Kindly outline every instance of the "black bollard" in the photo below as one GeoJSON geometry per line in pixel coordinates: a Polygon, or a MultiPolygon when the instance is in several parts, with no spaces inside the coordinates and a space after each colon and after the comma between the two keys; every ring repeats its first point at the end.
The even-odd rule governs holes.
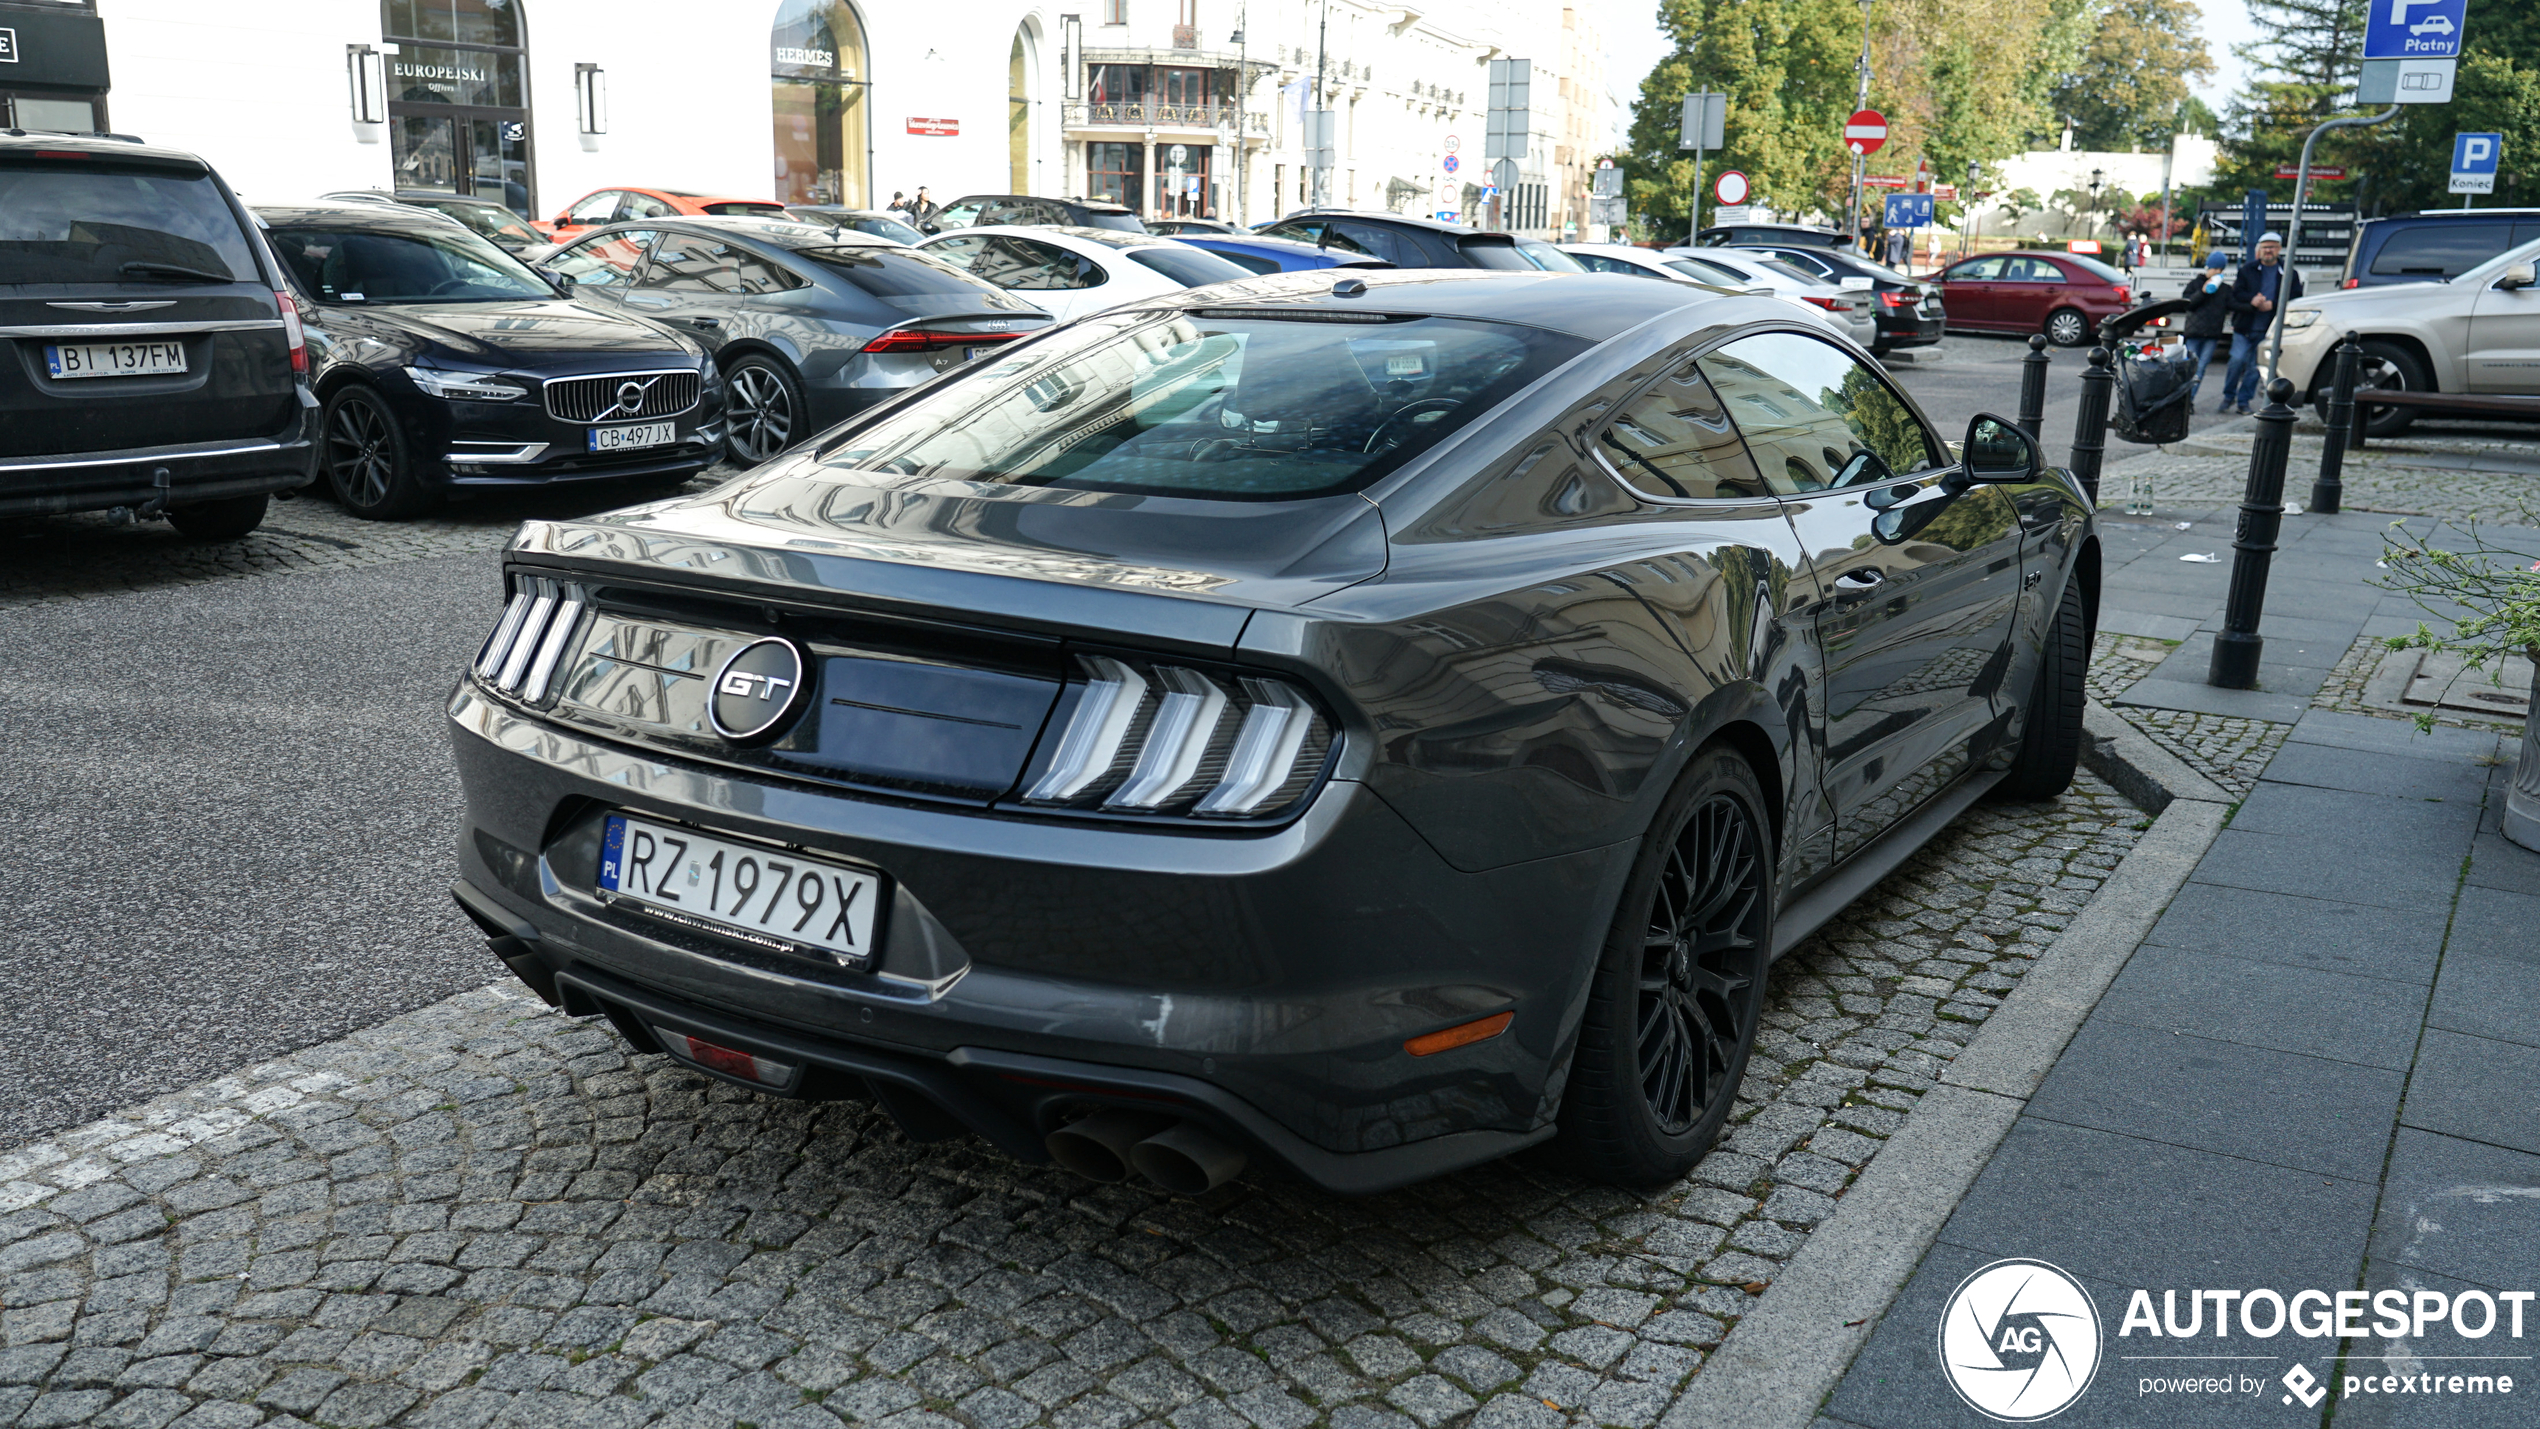
{"type": "Polygon", "coordinates": [[[2360,340],[2351,332],[2338,344],[2319,471],[2311,488],[2308,510],[2319,515],[2339,513],[2342,501],[2342,463],[2351,428],[2359,422],[2353,398],[2361,357],[2360,340]]]}
{"type": "Polygon", "coordinates": [[[2049,363],[2048,340],[2041,334],[2032,334],[2028,340],[2031,352],[2022,362],[2021,387],[2018,410],[2018,424],[2033,439],[2039,438],[2042,426],[2049,363]]]}
{"type": "Polygon", "coordinates": [[[2111,350],[2104,345],[2093,348],[2088,354],[2085,371],[2080,379],[2081,388],[2069,464],[2095,509],[2098,501],[2100,473],[2105,446],[2108,417],[2116,378],[2111,350]]]}
{"type": "Polygon", "coordinates": [[[2263,643],[2259,631],[2270,565],[2283,515],[2283,489],[2295,416],[2288,403],[2293,389],[2289,380],[2277,378],[2267,386],[2268,405],[2258,414],[2244,496],[2234,539],[2235,554],[2223,631],[2216,636],[2207,683],[2220,688],[2255,689],[2263,643]]]}

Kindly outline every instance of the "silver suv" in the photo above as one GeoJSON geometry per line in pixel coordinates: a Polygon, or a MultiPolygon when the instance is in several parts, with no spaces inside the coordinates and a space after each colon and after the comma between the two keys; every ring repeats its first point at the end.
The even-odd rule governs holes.
{"type": "Polygon", "coordinates": [[[0,342],[14,349],[15,361],[0,361],[0,517],[125,508],[142,517],[166,517],[181,533],[203,539],[235,539],[261,523],[270,494],[306,486],[313,476],[314,413],[299,318],[253,221],[217,174],[196,156],[106,137],[0,133],[0,342]]]}
{"type": "MultiPolygon", "coordinates": [[[[2540,395],[2540,290],[2534,267],[2540,263],[2540,240],[2526,241],[2448,279],[2324,292],[2297,299],[2286,311],[2281,374],[2312,399],[2324,402],[2332,375],[2334,346],[2350,331],[2359,337],[2364,356],[2361,387],[2415,392],[2540,395]]],[[[2367,433],[2380,438],[2404,430],[2422,408],[2367,405],[2367,433]]]]}

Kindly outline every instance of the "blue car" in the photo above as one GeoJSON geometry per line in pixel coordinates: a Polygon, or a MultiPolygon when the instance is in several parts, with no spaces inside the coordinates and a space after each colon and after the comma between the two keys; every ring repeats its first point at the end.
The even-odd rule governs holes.
{"type": "Polygon", "coordinates": [[[1187,233],[1176,235],[1178,241],[1202,248],[1258,274],[1342,267],[1390,267],[1394,265],[1355,252],[1324,248],[1294,240],[1253,235],[1231,235],[1187,233]]]}

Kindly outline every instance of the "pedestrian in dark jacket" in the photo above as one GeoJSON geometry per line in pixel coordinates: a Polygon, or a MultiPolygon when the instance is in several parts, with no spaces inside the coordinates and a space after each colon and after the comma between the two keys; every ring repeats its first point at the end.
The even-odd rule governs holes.
{"type": "Polygon", "coordinates": [[[2224,334],[2229,318],[2233,279],[2225,273],[2227,261],[2224,251],[2217,249],[2208,254],[2205,271],[2188,285],[2181,298],[2191,305],[2185,315],[2182,336],[2194,365],[2190,402],[2200,385],[2224,334]]]}
{"type": "Polygon", "coordinates": [[[2260,236],[2251,260],[2242,264],[2233,282],[2230,305],[2233,338],[2230,362],[2225,377],[2224,408],[2250,414],[2258,386],[2258,352],[2279,307],[2302,296],[2301,278],[2283,258],[2283,238],[2272,230],[2260,236]]]}

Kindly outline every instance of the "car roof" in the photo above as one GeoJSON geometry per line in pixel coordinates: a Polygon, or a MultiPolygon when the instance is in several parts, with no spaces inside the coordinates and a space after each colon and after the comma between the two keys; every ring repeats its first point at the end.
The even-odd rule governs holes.
{"type": "Polygon", "coordinates": [[[1249,233],[1226,233],[1210,231],[1171,236],[1179,241],[1196,243],[1201,240],[1214,244],[1225,244],[1273,252],[1322,254],[1330,251],[1300,240],[1249,233]]]}
{"type": "Polygon", "coordinates": [[[314,202],[297,204],[253,205],[252,212],[273,226],[299,226],[413,230],[443,232],[460,225],[450,217],[413,205],[394,203],[339,202],[335,203],[314,202]]]}
{"type": "Polygon", "coordinates": [[[1022,201],[1058,203],[1084,209],[1090,212],[1134,214],[1135,209],[1109,201],[1070,197],[1049,198],[1044,196],[1002,193],[973,193],[961,195],[946,202],[944,208],[967,202],[1022,201]]]}
{"type": "Polygon", "coordinates": [[[1179,241],[1173,237],[1069,225],[974,225],[946,230],[937,238],[977,233],[1039,238],[1057,235],[1096,246],[1124,250],[1175,246],[1179,241]]]}
{"type": "Polygon", "coordinates": [[[824,247],[866,247],[906,251],[909,245],[876,235],[773,216],[733,215],[680,215],[668,217],[624,221],[601,226],[580,237],[635,230],[671,230],[752,238],[790,249],[802,242],[824,247]]]}
{"type": "Polygon", "coordinates": [[[1269,274],[1132,302],[1125,307],[1176,306],[1221,311],[1261,308],[1403,313],[1519,324],[1569,333],[1601,342],[1674,309],[1701,302],[1738,301],[1695,283],[1658,283],[1613,275],[1482,269],[1384,269],[1348,268],[1269,274]],[[1335,283],[1364,284],[1363,291],[1347,297],[1334,294],[1335,283]],[[1194,292],[1207,295],[1191,302],[1182,296],[1194,292]]]}
{"type": "Polygon", "coordinates": [[[22,131],[0,131],[0,154],[14,150],[39,150],[55,153],[76,153],[84,157],[140,163],[159,168],[183,168],[202,173],[210,172],[210,165],[194,153],[146,144],[127,137],[95,134],[75,135],[26,130],[22,131]]]}
{"type": "Polygon", "coordinates": [[[1274,223],[1300,222],[1321,219],[1347,219],[1458,236],[1470,236],[1483,231],[1437,220],[1386,211],[1374,212],[1335,208],[1309,208],[1282,217],[1274,223]]]}
{"type": "Polygon", "coordinates": [[[2421,211],[2383,216],[2362,221],[2368,225],[2379,225],[2397,222],[2436,222],[2445,223],[2490,220],[2500,216],[2525,216],[2540,215],[2540,207],[2495,207],[2489,209],[2421,211]]]}

